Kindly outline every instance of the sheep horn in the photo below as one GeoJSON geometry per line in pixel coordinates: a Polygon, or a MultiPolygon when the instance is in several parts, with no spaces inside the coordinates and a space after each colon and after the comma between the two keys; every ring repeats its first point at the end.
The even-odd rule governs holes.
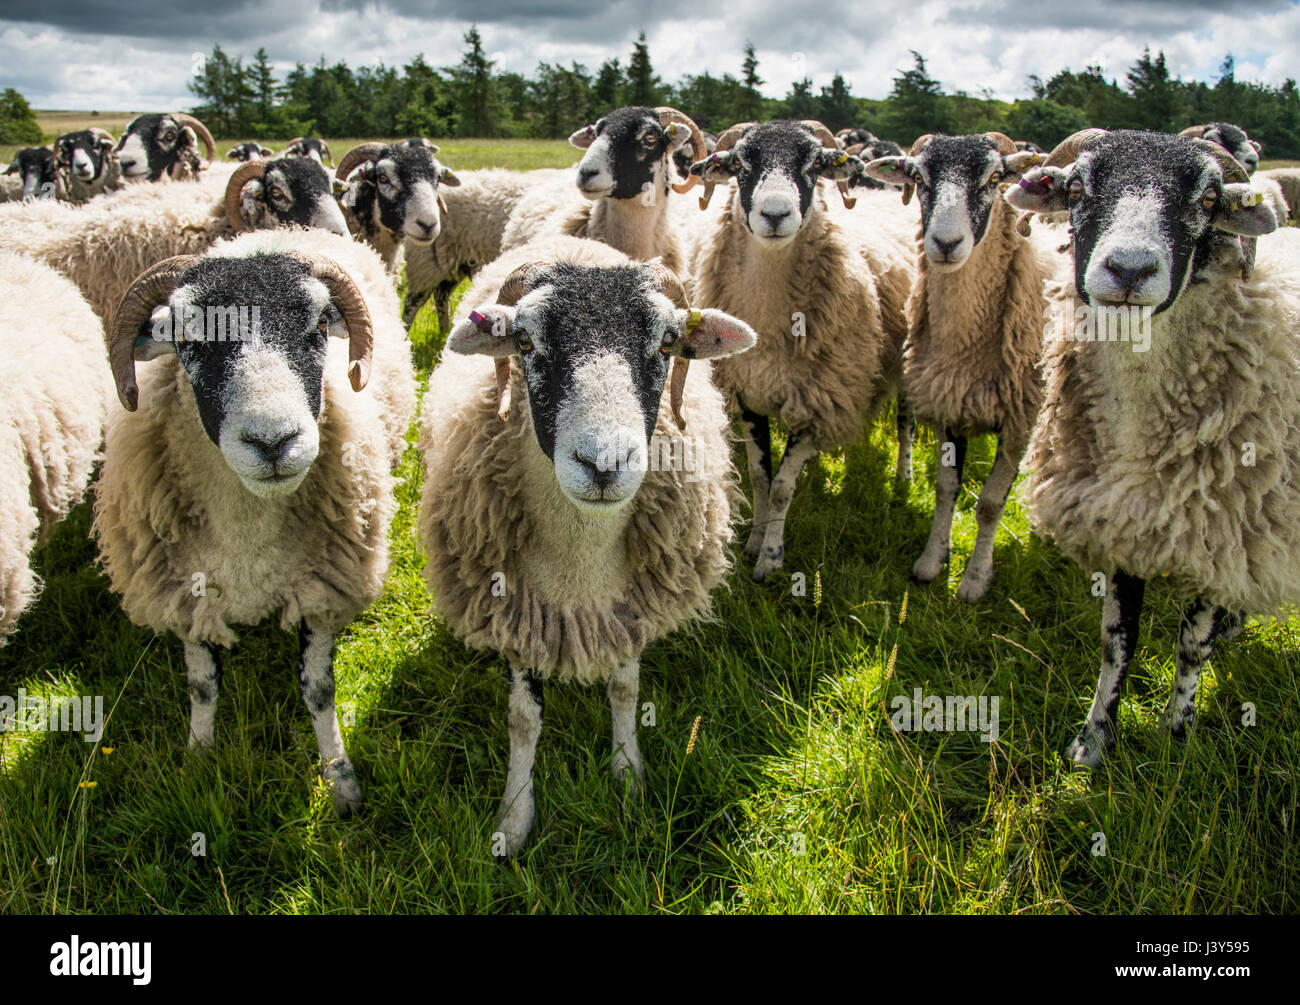
{"type": "MultiPolygon", "coordinates": [[[[693,162],[703,160],[708,154],[707,146],[698,125],[688,116],[676,109],[668,106],[659,106],[655,110],[662,127],[672,123],[678,123],[686,126],[689,130],[693,162]]],[[[683,183],[672,183],[672,189],[682,195],[701,181],[697,175],[689,175],[683,183]]]]}
{"type": "Polygon", "coordinates": [[[305,137],[299,136],[290,140],[286,147],[286,155],[295,156],[300,153],[299,145],[305,137]]]}
{"type": "Polygon", "coordinates": [[[1105,134],[1105,130],[1095,127],[1078,131],[1059,143],[1048,156],[1045,162],[1045,166],[1056,167],[1064,167],[1074,162],[1081,151],[1105,134]]]}
{"type": "MultiPolygon", "coordinates": [[[[506,306],[513,306],[531,290],[536,279],[535,270],[545,268],[547,263],[538,261],[527,263],[518,267],[507,277],[498,294],[497,303],[506,306]]],[[[494,359],[496,388],[498,402],[497,417],[503,424],[509,420],[511,405],[510,374],[510,356],[501,356],[494,359]]]]}
{"type": "Polygon", "coordinates": [[[137,276],[122,296],[107,331],[108,355],[120,402],[127,411],[135,411],[138,406],[138,388],[135,375],[134,346],[142,325],[148,321],[156,307],[168,299],[178,283],[181,274],[198,260],[198,256],[182,255],[171,257],[155,264],[137,276]]]}
{"type": "Polygon", "coordinates": [[[355,168],[364,162],[375,158],[387,145],[383,143],[372,141],[357,145],[346,153],[339,163],[335,171],[336,178],[345,181],[355,168]]]}
{"type": "MultiPolygon", "coordinates": [[[[918,155],[933,138],[935,134],[925,134],[915,140],[909,151],[909,156],[914,157],[918,155]]],[[[915,185],[911,183],[905,182],[902,189],[902,203],[905,205],[909,204],[914,194],[915,189],[915,185]]]]}
{"type": "MultiPolygon", "coordinates": [[[[820,141],[823,147],[831,149],[842,149],[842,145],[823,123],[818,120],[801,120],[802,124],[820,141]]],[[[852,209],[856,203],[856,199],[849,196],[849,185],[847,181],[838,181],[836,185],[846,209],[852,209]]]]}
{"type": "MultiPolygon", "coordinates": [[[[748,128],[756,124],[754,121],[735,124],[728,128],[718,139],[712,154],[716,155],[731,149],[748,128]]],[[[700,210],[707,209],[717,182],[706,181],[704,183],[704,192],[699,200],[700,210]]]]}
{"type": "Polygon", "coordinates": [[[348,376],[353,390],[359,392],[365,387],[370,375],[373,344],[373,324],[362,293],[353,280],[333,259],[315,253],[291,252],[290,256],[307,264],[311,275],[325,284],[333,300],[338,304],[349,334],[349,353],[348,376]]]}
{"type": "Polygon", "coordinates": [[[106,139],[111,143],[115,143],[115,139],[109,131],[98,127],[92,127],[89,131],[94,135],[102,139],[106,139]]]}
{"type": "Polygon", "coordinates": [[[208,128],[198,119],[191,115],[184,113],[173,113],[172,118],[183,127],[187,126],[193,129],[198,137],[203,143],[207,151],[208,167],[212,164],[216,155],[216,147],[215,142],[208,128]]]}
{"type": "Polygon", "coordinates": [[[264,177],[266,162],[262,160],[252,160],[239,165],[229,178],[224,195],[224,207],[227,220],[232,228],[237,232],[246,228],[242,213],[241,198],[242,189],[251,179],[264,177]]]}
{"type": "Polygon", "coordinates": [[[989,131],[984,134],[994,142],[1000,154],[1007,155],[1016,153],[1018,149],[1016,142],[1003,133],[996,131],[989,131]]]}
{"type": "Polygon", "coordinates": [[[1245,168],[1227,149],[1216,143],[1200,138],[1192,138],[1194,142],[1217,161],[1222,169],[1224,183],[1246,183],[1251,180],[1245,168]]]}
{"type": "Polygon", "coordinates": [[[1179,135],[1194,138],[1201,138],[1207,129],[1207,125],[1202,124],[1190,126],[1180,131],[1179,135]]]}
{"type": "MultiPolygon", "coordinates": [[[[674,271],[657,259],[646,264],[654,277],[655,288],[666,297],[678,308],[687,308],[687,301],[685,291],[680,279],[674,271]]],[[[684,387],[690,361],[687,357],[677,355],[673,359],[669,382],[670,407],[675,422],[679,429],[685,430],[686,422],[683,413],[684,387]]]]}

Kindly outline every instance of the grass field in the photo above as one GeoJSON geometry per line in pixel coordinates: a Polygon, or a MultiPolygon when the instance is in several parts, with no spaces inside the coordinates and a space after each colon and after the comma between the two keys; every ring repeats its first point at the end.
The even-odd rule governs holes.
{"type": "MultiPolygon", "coordinates": [[[[227,663],[213,754],[186,751],[188,704],[180,643],[130,626],[94,564],[87,506],[78,507],[37,561],[47,588],[0,656],[0,695],[103,694],[111,722],[97,745],[65,733],[0,734],[0,911],[9,912],[862,912],[1292,912],[1299,906],[1300,620],[1256,623],[1213,658],[1204,678],[1197,731],[1185,746],[1169,741],[1156,722],[1170,685],[1179,603],[1152,583],[1116,755],[1094,775],[1065,770],[1059,756],[1090,702],[1099,656],[1099,604],[1086,574],[1031,534],[1014,492],[1001,530],[997,578],[985,602],[970,608],[952,597],[975,536],[974,497],[992,462],[991,443],[972,444],[948,579],[925,588],[907,581],[933,513],[934,437],[923,434],[912,487],[894,485],[892,422],[882,422],[857,448],[824,457],[802,479],[787,528],[787,575],[755,586],[743,555],[717,602],[717,618],[651,646],[643,661],[642,702],[653,702],[655,723],[639,730],[648,779],[642,796],[625,797],[609,775],[609,714],[602,688],[550,685],[537,766],[538,828],[521,858],[506,864],[492,858],[490,840],[506,770],[506,696],[500,661],[464,650],[430,611],[412,526],[421,482],[416,453],[408,449],[392,536],[393,568],[382,599],[340,637],[337,674],[345,737],[368,802],[361,815],[339,823],[315,768],[315,740],[295,682],[296,639],[268,625],[249,630],[227,663]],[[973,733],[895,732],[888,722],[892,697],[923,693],[999,697],[1000,736],[989,744],[973,733]],[[807,578],[803,596],[791,587],[795,572],[807,578]],[[1243,702],[1255,709],[1255,724],[1243,725],[1243,702]]],[[[443,338],[428,307],[411,331],[422,376],[436,358],[443,338]]],[[[565,145],[519,155],[520,166],[549,166],[565,145]]]]}

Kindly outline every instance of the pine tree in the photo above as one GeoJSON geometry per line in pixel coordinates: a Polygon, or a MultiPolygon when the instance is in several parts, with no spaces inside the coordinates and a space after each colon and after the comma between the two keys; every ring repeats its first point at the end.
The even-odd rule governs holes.
{"type": "Polygon", "coordinates": [[[630,59],[627,72],[627,93],[626,100],[629,105],[654,107],[660,104],[660,80],[654,74],[651,64],[645,33],[643,29],[639,34],[630,59]]]}
{"type": "Polygon", "coordinates": [[[952,117],[944,101],[939,82],[928,75],[925,60],[919,52],[912,50],[914,65],[912,69],[903,71],[895,78],[889,101],[890,134],[905,147],[924,133],[952,132],[952,117]]]}
{"type": "Polygon", "coordinates": [[[500,120],[500,104],[496,92],[492,69],[495,64],[487,58],[483,49],[482,38],[475,24],[465,33],[464,40],[469,47],[459,64],[446,70],[451,77],[460,109],[458,136],[488,137],[498,135],[500,120]]]}
{"type": "Polygon", "coordinates": [[[611,58],[600,65],[592,91],[591,100],[593,116],[599,117],[621,106],[625,82],[624,75],[619,58],[611,58]]]}
{"type": "Polygon", "coordinates": [[[733,117],[735,121],[759,121],[762,117],[762,99],[759,87],[765,82],[758,74],[758,61],[753,43],[747,40],[744,48],[745,56],[742,64],[741,89],[738,103],[734,110],[733,117]]]}

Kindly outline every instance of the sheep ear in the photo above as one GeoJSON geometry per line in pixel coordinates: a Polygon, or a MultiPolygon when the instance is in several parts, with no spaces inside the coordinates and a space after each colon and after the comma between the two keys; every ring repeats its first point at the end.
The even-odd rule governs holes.
{"type": "Polygon", "coordinates": [[[1009,187],[1004,194],[1006,201],[1015,208],[1038,213],[1050,213],[1068,210],[1068,201],[1065,183],[1065,170],[1055,167],[1037,167],[1029,170],[1016,186],[1009,187]]]}
{"type": "Polygon", "coordinates": [[[1013,154],[1007,155],[1004,159],[1005,170],[1003,176],[1004,181],[1016,181],[1027,171],[1042,164],[1046,159],[1044,155],[1033,151],[1023,150],[1013,154]]]}
{"type": "Polygon", "coordinates": [[[729,150],[721,152],[715,152],[705,159],[691,164],[690,173],[698,176],[706,182],[712,181],[716,182],[729,180],[733,173],[734,151],[729,150]]]}
{"type": "Polygon", "coordinates": [[[514,343],[509,337],[511,333],[515,311],[514,307],[494,303],[486,305],[478,311],[472,311],[469,316],[454,326],[446,342],[446,349],[461,354],[479,354],[497,357],[506,357],[515,353],[514,343]]]}
{"type": "Polygon", "coordinates": [[[175,352],[175,343],[178,333],[183,337],[183,332],[178,332],[173,329],[173,325],[181,325],[181,319],[171,311],[170,303],[163,303],[154,310],[150,318],[140,329],[134,341],[132,351],[133,359],[137,362],[144,362],[175,352]]]}
{"type": "Polygon", "coordinates": [[[261,225],[265,208],[265,203],[263,197],[264,186],[261,180],[253,178],[240,191],[240,214],[246,226],[251,229],[258,229],[261,225]]]}
{"type": "Polygon", "coordinates": [[[690,131],[688,127],[680,123],[671,123],[664,129],[668,136],[667,153],[672,154],[683,146],[690,138],[690,131]]]}
{"type": "Polygon", "coordinates": [[[728,356],[748,350],[756,344],[756,334],[746,322],[716,309],[693,310],[681,309],[675,312],[681,336],[663,346],[665,353],[689,359],[701,359],[728,356]]]}
{"type": "Polygon", "coordinates": [[[823,148],[819,151],[817,163],[817,170],[820,177],[834,181],[846,181],[863,170],[864,166],[860,159],[838,149],[823,148]]]}
{"type": "Polygon", "coordinates": [[[864,173],[871,178],[893,185],[900,185],[909,184],[915,176],[917,171],[914,159],[908,156],[887,156],[872,160],[864,165],[864,173]]]}
{"type": "Polygon", "coordinates": [[[457,187],[462,184],[460,179],[448,168],[440,166],[438,178],[439,184],[451,187],[457,187]]]}
{"type": "Polygon", "coordinates": [[[1253,189],[1249,183],[1236,183],[1223,186],[1223,195],[1212,224],[1219,230],[1245,237],[1256,237],[1271,233],[1277,229],[1278,222],[1271,206],[1266,202],[1262,193],[1253,189]]]}
{"type": "Polygon", "coordinates": [[[1262,154],[1262,145],[1259,141],[1252,139],[1247,140],[1255,150],[1257,154],[1262,154]]]}
{"type": "Polygon", "coordinates": [[[585,149],[591,146],[596,137],[596,132],[595,125],[590,124],[582,129],[575,132],[569,137],[569,141],[572,146],[581,149],[585,149]]]}

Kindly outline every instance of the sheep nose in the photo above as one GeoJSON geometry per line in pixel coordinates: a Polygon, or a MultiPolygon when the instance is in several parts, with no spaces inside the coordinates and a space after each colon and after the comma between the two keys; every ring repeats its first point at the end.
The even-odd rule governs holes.
{"type": "Polygon", "coordinates": [[[766,210],[760,210],[760,214],[769,224],[774,230],[792,214],[788,208],[774,212],[766,210]]]}
{"type": "Polygon", "coordinates": [[[618,476],[617,468],[608,467],[604,465],[575,452],[574,457],[582,465],[593,484],[602,491],[610,486],[618,476]]]}
{"type": "Polygon", "coordinates": [[[427,221],[423,219],[415,219],[415,223],[418,229],[422,231],[426,235],[432,232],[435,225],[436,221],[427,221]]]}
{"type": "Polygon", "coordinates": [[[964,240],[964,236],[960,235],[953,240],[944,240],[937,237],[933,237],[934,244],[942,253],[945,259],[951,259],[955,251],[960,247],[964,240]]]}
{"type": "Polygon", "coordinates": [[[269,438],[258,435],[246,433],[241,436],[242,441],[254,449],[266,463],[274,465],[282,461],[290,448],[299,435],[299,431],[295,430],[277,438],[269,438]]]}
{"type": "Polygon", "coordinates": [[[579,182],[582,187],[587,187],[590,180],[600,173],[600,168],[585,168],[579,167],[579,182]]]}
{"type": "Polygon", "coordinates": [[[1135,289],[1156,272],[1158,267],[1154,257],[1146,254],[1133,255],[1111,254],[1105,261],[1104,265],[1124,290],[1130,292],[1135,289]]]}

